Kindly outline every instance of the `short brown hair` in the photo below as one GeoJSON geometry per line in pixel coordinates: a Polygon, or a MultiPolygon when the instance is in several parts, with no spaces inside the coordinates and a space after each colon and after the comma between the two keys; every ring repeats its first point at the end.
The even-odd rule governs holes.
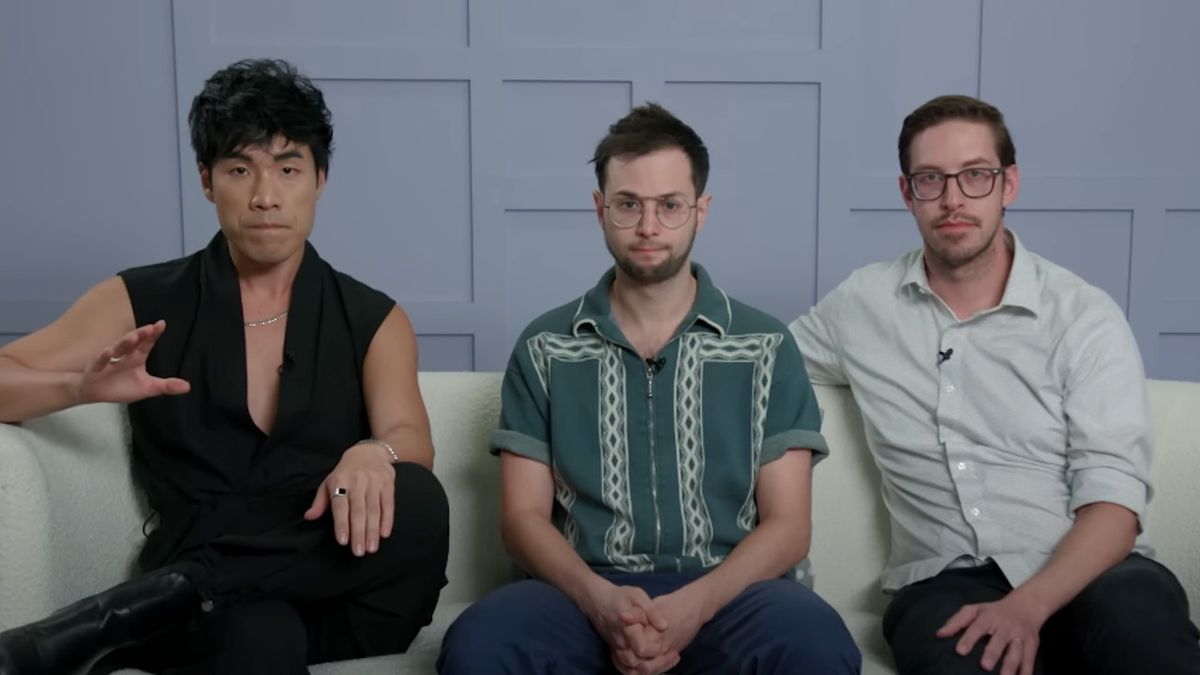
{"type": "Polygon", "coordinates": [[[996,151],[1002,166],[1007,167],[1016,163],[1014,145],[1001,112],[993,106],[981,100],[966,95],[944,95],[933,98],[916,109],[904,119],[898,142],[899,160],[903,175],[909,175],[911,163],[909,152],[912,141],[918,133],[947,120],[961,120],[981,122],[991,126],[996,144],[996,151]]]}
{"type": "Polygon", "coordinates": [[[666,148],[679,148],[687,155],[691,166],[692,180],[697,197],[703,194],[709,173],[709,158],[707,149],[700,137],[693,129],[657,103],[650,102],[635,108],[628,114],[610,126],[607,135],[598,143],[591,161],[594,165],[599,188],[602,193],[605,188],[607,164],[611,158],[626,155],[642,156],[666,148]]]}

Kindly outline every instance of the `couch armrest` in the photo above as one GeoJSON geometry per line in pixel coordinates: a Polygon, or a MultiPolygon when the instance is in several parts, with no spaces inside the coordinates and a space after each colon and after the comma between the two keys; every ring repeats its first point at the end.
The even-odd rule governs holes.
{"type": "Polygon", "coordinates": [[[128,434],[124,408],[110,403],[76,407],[29,421],[20,427],[4,426],[0,431],[0,588],[0,625],[18,624],[37,619],[56,608],[117,583],[127,577],[142,540],[140,527],[144,513],[132,484],[128,458],[128,434]]]}
{"type": "Polygon", "coordinates": [[[49,530],[50,517],[49,495],[45,475],[35,455],[33,445],[36,441],[31,433],[19,426],[0,423],[0,599],[0,630],[13,627],[51,610],[51,577],[47,574],[51,561],[49,530]]]}

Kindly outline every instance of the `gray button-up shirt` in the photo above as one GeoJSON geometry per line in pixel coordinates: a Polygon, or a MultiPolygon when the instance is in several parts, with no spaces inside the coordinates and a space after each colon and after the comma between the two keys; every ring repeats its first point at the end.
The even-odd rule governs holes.
{"type": "MultiPolygon", "coordinates": [[[[891,555],[882,580],[886,592],[935,575],[957,560],[994,560],[1015,587],[1039,571],[1072,524],[1075,510],[1092,502],[1109,502],[1125,506],[1141,519],[1149,496],[1150,430],[1144,376],[1137,346],[1120,308],[1104,293],[1067,270],[1025,250],[1015,236],[1007,233],[1015,255],[1000,305],[960,321],[928,285],[921,250],[858,270],[791,326],[814,383],[849,385],[864,417],[867,440],[882,473],[882,493],[891,518],[891,555]]],[[[1137,551],[1153,554],[1140,537],[1137,551]]]]}

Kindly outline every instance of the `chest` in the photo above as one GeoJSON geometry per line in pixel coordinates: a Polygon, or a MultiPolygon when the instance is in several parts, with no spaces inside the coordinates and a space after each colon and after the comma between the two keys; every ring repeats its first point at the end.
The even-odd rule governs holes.
{"type": "Polygon", "coordinates": [[[286,319],[267,326],[245,327],[247,402],[247,409],[256,426],[265,433],[269,433],[274,424],[278,408],[281,372],[284,366],[284,355],[283,351],[286,323],[286,319]]]}

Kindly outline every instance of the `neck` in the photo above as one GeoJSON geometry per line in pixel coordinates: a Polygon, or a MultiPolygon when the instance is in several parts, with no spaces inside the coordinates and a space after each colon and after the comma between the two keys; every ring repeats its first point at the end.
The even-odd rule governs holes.
{"type": "Polygon", "coordinates": [[[977,313],[998,306],[1002,300],[1013,258],[1013,245],[1008,230],[1002,230],[989,247],[974,259],[960,266],[948,266],[927,253],[923,257],[927,276],[931,289],[951,310],[958,319],[965,319],[977,313]]]}
{"type": "Polygon", "coordinates": [[[676,276],[664,281],[650,284],[643,284],[630,279],[617,267],[616,277],[610,291],[610,301],[614,318],[621,330],[643,357],[652,357],[666,344],[694,304],[697,291],[697,280],[691,273],[691,266],[687,263],[676,276]]]}
{"type": "Polygon", "coordinates": [[[278,263],[261,263],[247,259],[231,248],[230,254],[237,273],[245,321],[257,321],[275,316],[287,310],[290,304],[291,290],[303,258],[303,249],[296,254],[278,263]]]}

